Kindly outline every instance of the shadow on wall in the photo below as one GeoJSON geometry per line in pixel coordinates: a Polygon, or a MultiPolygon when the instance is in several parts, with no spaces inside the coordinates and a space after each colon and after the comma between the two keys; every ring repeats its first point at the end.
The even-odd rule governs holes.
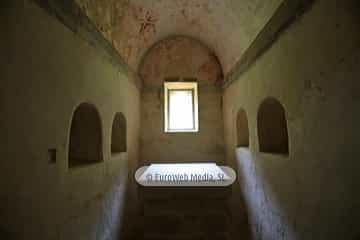
{"type": "MultiPolygon", "coordinates": [[[[89,103],[81,103],[76,109],[74,113],[71,125],[69,147],[69,168],[84,165],[101,162],[103,158],[102,149],[102,139],[101,120],[98,112],[95,106],[89,103]]],[[[122,113],[116,113],[112,124],[111,147],[111,155],[127,152],[127,140],[126,119],[122,113]]]]}
{"type": "Polygon", "coordinates": [[[277,99],[273,98],[266,98],[261,104],[258,113],[257,120],[258,132],[259,148],[260,152],[271,153],[284,154],[289,155],[288,136],[287,125],[286,120],[285,111],[282,105],[277,99]]]}
{"type": "Polygon", "coordinates": [[[101,122],[100,117],[97,110],[94,105],[87,103],[81,103],[77,108],[74,113],[72,121],[70,133],[69,152],[69,168],[103,161],[102,160],[102,139],[101,122]]]}
{"type": "Polygon", "coordinates": [[[230,207],[232,215],[232,227],[233,227],[231,235],[233,239],[252,240],[254,239],[250,224],[251,222],[249,218],[249,210],[248,212],[249,207],[242,190],[241,187],[240,181],[235,181],[232,186],[232,196],[230,200],[230,207]]]}
{"type": "Polygon", "coordinates": [[[254,237],[253,239],[257,239],[262,236],[268,236],[268,239],[295,239],[295,232],[293,228],[293,222],[290,221],[287,214],[276,195],[276,191],[268,182],[267,178],[262,171],[263,171],[256,162],[260,160],[260,159],[254,156],[248,148],[236,148],[236,156],[239,167],[239,180],[245,203],[249,217],[249,221],[251,228],[251,232],[254,237]]]}
{"type": "Polygon", "coordinates": [[[237,139],[237,147],[249,147],[249,136],[248,119],[246,113],[244,109],[240,109],[238,112],[236,121],[237,139]]]}
{"type": "MultiPolygon", "coordinates": [[[[279,235],[275,237],[288,236],[292,236],[293,232],[286,215],[281,209],[272,188],[268,185],[261,168],[257,167],[259,163],[260,159],[253,154],[249,144],[249,132],[246,111],[240,108],[237,115],[236,124],[237,139],[235,154],[238,167],[238,178],[241,191],[244,203],[248,213],[251,230],[251,239],[256,239],[256,236],[265,236],[269,233],[274,231],[279,235]],[[253,223],[262,223],[261,225],[253,223]]],[[[275,158],[289,155],[288,132],[287,127],[285,110],[279,101],[274,98],[267,98],[260,104],[257,115],[257,126],[259,150],[260,153],[267,153],[266,157],[275,158]]]]}
{"type": "Polygon", "coordinates": [[[127,152],[127,143],[126,120],[123,114],[121,113],[116,113],[113,123],[112,128],[111,147],[111,153],[114,154],[125,152],[127,152]]]}
{"type": "MultiPolygon", "coordinates": [[[[230,208],[233,215],[233,224],[232,224],[234,228],[232,233],[233,239],[239,239],[250,240],[254,239],[252,233],[251,229],[247,203],[245,197],[244,193],[242,190],[240,175],[238,173],[238,180],[232,185],[232,189],[233,193],[230,202],[230,208]]],[[[249,135],[248,120],[246,112],[244,109],[240,109],[237,113],[235,126],[237,135],[236,136],[236,147],[248,149],[249,145],[249,135]]],[[[235,169],[239,169],[237,161],[235,164],[235,169]]]]}

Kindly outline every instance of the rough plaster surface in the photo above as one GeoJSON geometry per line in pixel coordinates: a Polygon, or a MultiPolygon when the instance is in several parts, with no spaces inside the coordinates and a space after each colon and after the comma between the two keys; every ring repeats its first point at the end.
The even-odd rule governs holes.
{"type": "MultiPolygon", "coordinates": [[[[0,199],[0,233],[7,239],[43,239],[116,239],[123,211],[127,174],[136,166],[140,95],[136,87],[95,50],[58,22],[28,1],[14,0],[9,11],[2,11],[2,29],[7,33],[0,40],[2,48],[0,101],[1,113],[0,125],[2,134],[0,167],[2,177],[0,199]],[[95,104],[102,117],[104,162],[68,171],[67,166],[68,138],[72,113],[78,104],[87,100],[95,104]],[[119,111],[124,112],[128,123],[128,155],[110,156],[110,134],[113,115],[119,111]],[[50,148],[57,148],[57,163],[48,163],[47,152],[50,148]]],[[[224,91],[224,119],[227,160],[238,169],[239,179],[247,207],[255,239],[358,239],[360,235],[356,221],[360,216],[360,197],[358,192],[359,152],[357,140],[360,136],[357,124],[360,120],[358,112],[360,87],[358,81],[360,59],[358,1],[318,0],[310,11],[300,18],[244,75],[224,91]],[[285,105],[290,138],[290,157],[259,153],[257,140],[256,115],[261,101],[268,96],[276,97],[285,105]],[[244,108],[248,115],[250,134],[250,148],[236,150],[235,122],[238,108],[244,108]]],[[[104,18],[119,27],[116,39],[111,23],[104,34],[135,65],[139,63],[145,49],[137,46],[148,46],[172,33],[189,35],[202,40],[216,51],[225,70],[231,66],[230,52],[237,56],[246,45],[239,44],[242,37],[251,39],[250,33],[261,27],[268,10],[262,1],[210,1],[220,6],[213,11],[221,12],[223,3],[233,9],[237,18],[247,19],[255,15],[244,27],[250,30],[239,30],[240,22],[235,23],[226,37],[227,42],[200,28],[181,20],[182,11],[171,6],[181,1],[141,1],[155,11],[157,3],[174,10],[174,18],[161,18],[165,27],[149,40],[135,40],[140,31],[153,34],[151,25],[138,21],[121,20],[124,24],[118,24],[114,17],[121,16],[105,9],[96,14],[99,25],[104,18]],[[250,35],[238,36],[238,31],[248,31],[250,35]],[[235,9],[250,9],[242,12],[235,9]]],[[[142,143],[146,143],[148,129],[158,135],[162,130],[162,108],[156,81],[148,81],[156,85],[144,90],[142,98],[142,143]],[[157,118],[146,118],[147,113],[157,118]]],[[[206,84],[206,112],[219,133],[214,139],[222,144],[222,120],[218,88],[206,84]]],[[[183,146],[162,144],[156,138],[154,151],[142,148],[141,155],[150,157],[142,160],[181,161],[188,158],[184,155],[174,157],[173,152],[182,153],[183,146]],[[165,156],[163,149],[172,150],[165,156]]],[[[101,2],[111,9],[116,3],[126,18],[136,19],[132,12],[123,10],[134,1],[101,2]]],[[[197,156],[186,148],[191,160],[219,156],[214,160],[223,159],[223,151],[197,156]]],[[[221,29],[223,18],[233,14],[218,14],[219,22],[214,32],[228,31],[221,29]]],[[[200,1],[189,1],[185,12],[192,13],[193,5],[200,1]]],[[[212,145],[199,141],[197,151],[212,145]]],[[[95,19],[90,6],[85,6],[91,19],[95,19]]],[[[204,54],[199,61],[212,59],[204,54]]],[[[187,138],[184,134],[179,141],[185,143],[187,138]]],[[[89,1],[88,5],[97,4],[101,1],[89,1]]],[[[239,203],[238,199],[232,199],[233,206],[239,203]]],[[[231,207],[233,215],[240,209],[231,207]]],[[[209,13],[208,20],[217,18],[209,13]]],[[[160,11],[172,15],[171,11],[160,11]]]]}
{"type": "Polygon", "coordinates": [[[1,114],[0,127],[2,134],[1,150],[2,158],[0,162],[1,176],[0,210],[1,216],[0,225],[1,239],[87,239],[118,239],[124,207],[124,194],[127,185],[129,168],[137,161],[137,145],[139,125],[140,94],[135,85],[99,52],[68,29],[55,18],[48,15],[32,1],[13,1],[2,17],[3,29],[8,33],[1,47],[6,58],[1,67],[1,114]],[[103,162],[76,168],[68,169],[68,150],[70,125],[73,112],[81,102],[92,102],[100,113],[103,142],[103,162]],[[128,122],[128,153],[112,156],[110,152],[111,126],[116,112],[123,112],[128,122]],[[49,163],[48,149],[57,149],[56,163],[49,163]]]}
{"type": "Polygon", "coordinates": [[[244,52],[281,3],[281,0],[270,0],[266,1],[260,0],[174,0],[170,1],[158,0],[108,0],[104,1],[90,0],[75,0],[79,5],[96,24],[105,37],[110,40],[129,65],[136,70],[147,50],[158,41],[172,35],[185,35],[199,40],[211,48],[219,58],[225,73],[227,73],[244,52]]]}
{"type": "Polygon", "coordinates": [[[152,48],[144,59],[139,73],[144,80],[144,84],[142,93],[141,110],[141,160],[145,162],[187,162],[214,161],[220,163],[224,161],[224,143],[221,98],[222,91],[215,83],[221,80],[222,73],[221,68],[216,59],[208,49],[198,42],[192,39],[184,37],[173,37],[160,42],[152,48]],[[165,79],[170,77],[191,78],[196,78],[198,82],[199,108],[199,133],[164,133],[163,83],[165,79]]]}
{"type": "Polygon", "coordinates": [[[358,1],[315,0],[312,8],[283,34],[280,38],[255,64],[224,92],[224,116],[227,151],[227,160],[238,168],[239,180],[247,207],[254,239],[290,239],[358,239],[360,235],[357,220],[360,216],[359,208],[360,196],[358,189],[359,151],[357,144],[360,132],[356,125],[360,120],[358,108],[360,101],[359,95],[360,85],[358,80],[360,59],[358,1]],[[257,112],[262,100],[270,96],[276,97],[285,107],[288,124],[290,147],[290,157],[259,153],[256,124],[257,112]],[[236,114],[241,107],[246,110],[249,122],[250,148],[236,149],[236,114]]]}

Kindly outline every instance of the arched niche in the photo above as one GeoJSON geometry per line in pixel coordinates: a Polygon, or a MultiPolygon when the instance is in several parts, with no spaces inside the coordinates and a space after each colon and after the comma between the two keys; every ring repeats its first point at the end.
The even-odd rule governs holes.
{"type": "Polygon", "coordinates": [[[258,111],[257,121],[258,127],[258,132],[259,148],[260,152],[282,154],[288,155],[289,153],[288,133],[286,117],[285,110],[281,103],[277,99],[273,98],[266,98],[261,104],[258,111]]]}
{"type": "Polygon", "coordinates": [[[246,113],[244,109],[240,109],[237,114],[236,123],[237,142],[237,147],[249,147],[249,136],[248,119],[246,113]]]}
{"type": "Polygon", "coordinates": [[[94,163],[102,161],[102,139],[101,122],[99,114],[97,110],[94,105],[87,103],[81,103],[76,109],[73,115],[71,124],[69,146],[68,164],[70,168],[72,167],[94,163]]]}
{"type": "Polygon", "coordinates": [[[127,152],[127,127],[126,120],[123,114],[121,113],[116,113],[116,114],[114,118],[112,126],[111,145],[111,153],[114,154],[123,152],[127,152]]]}

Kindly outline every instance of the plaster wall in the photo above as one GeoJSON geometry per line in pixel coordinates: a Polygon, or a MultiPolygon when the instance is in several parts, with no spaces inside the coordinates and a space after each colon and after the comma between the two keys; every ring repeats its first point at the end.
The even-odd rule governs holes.
{"type": "Polygon", "coordinates": [[[199,40],[207,45],[216,52],[225,73],[229,72],[257,35],[265,25],[283,1],[279,0],[176,0],[169,1],[151,0],[146,1],[142,0],[74,0],[93,21],[106,38],[111,41],[124,59],[133,69],[137,69],[143,57],[148,49],[160,40],[175,34],[190,36],[199,40]]]}
{"type": "Polygon", "coordinates": [[[148,52],[143,61],[139,71],[144,83],[141,99],[141,117],[142,121],[141,128],[141,159],[144,163],[148,162],[213,162],[224,163],[224,140],[221,99],[222,93],[221,88],[216,84],[222,79],[222,73],[221,68],[216,58],[205,46],[193,39],[181,36],[168,38],[158,43],[148,52]],[[198,85],[199,117],[199,132],[193,133],[164,133],[164,95],[163,82],[168,78],[172,79],[177,78],[197,79],[198,85]]]}
{"type": "Polygon", "coordinates": [[[308,11],[280,36],[273,46],[256,61],[248,71],[241,75],[237,81],[225,89],[223,98],[224,104],[224,118],[227,161],[237,168],[240,184],[247,207],[254,239],[278,240],[307,239],[359,239],[360,233],[356,221],[360,216],[359,208],[360,196],[358,189],[360,164],[358,160],[359,152],[358,142],[360,131],[357,125],[360,121],[359,107],[360,101],[359,66],[360,62],[359,5],[358,1],[317,0],[308,11]],[[260,153],[257,132],[257,112],[262,101],[269,96],[277,98],[285,108],[289,135],[290,153],[288,157],[274,154],[260,153]],[[250,148],[236,148],[236,116],[240,107],[246,111],[249,123],[250,148]]]}
{"type": "Polygon", "coordinates": [[[140,107],[140,96],[139,91],[127,74],[108,61],[100,50],[96,49],[32,2],[16,0],[5,4],[1,15],[3,34],[1,40],[1,75],[0,102],[1,112],[0,127],[1,131],[0,192],[0,230],[2,239],[77,239],[118,239],[122,219],[129,167],[138,161],[138,138],[140,107]],[[69,132],[72,116],[75,109],[81,102],[88,102],[95,105],[101,118],[103,161],[98,163],[69,169],[68,164],[69,132]],[[112,123],[116,112],[122,112],[127,119],[127,138],[128,152],[116,155],[110,154],[112,123]],[[56,149],[56,163],[49,162],[48,149],[56,149]]]}

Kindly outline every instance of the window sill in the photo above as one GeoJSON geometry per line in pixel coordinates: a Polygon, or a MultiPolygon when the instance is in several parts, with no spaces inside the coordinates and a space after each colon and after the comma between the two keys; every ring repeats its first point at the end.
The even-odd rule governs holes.
{"type": "Polygon", "coordinates": [[[128,152],[118,152],[116,153],[111,153],[111,157],[110,159],[115,161],[118,160],[127,160],[128,154],[128,152]]]}
{"type": "Polygon", "coordinates": [[[237,147],[236,147],[235,151],[238,152],[245,152],[250,153],[251,152],[249,147],[241,146],[237,147]]]}
{"type": "Polygon", "coordinates": [[[167,134],[182,133],[197,133],[200,131],[198,130],[167,130],[163,132],[167,134]]]}
{"type": "Polygon", "coordinates": [[[94,162],[81,164],[70,166],[68,164],[68,169],[71,173],[71,171],[75,171],[81,169],[92,168],[92,167],[100,165],[104,163],[104,161],[97,161],[99,162],[94,162]]]}
{"type": "Polygon", "coordinates": [[[272,159],[283,159],[285,160],[290,158],[290,154],[280,153],[264,152],[258,152],[258,154],[262,157],[272,159]]]}

